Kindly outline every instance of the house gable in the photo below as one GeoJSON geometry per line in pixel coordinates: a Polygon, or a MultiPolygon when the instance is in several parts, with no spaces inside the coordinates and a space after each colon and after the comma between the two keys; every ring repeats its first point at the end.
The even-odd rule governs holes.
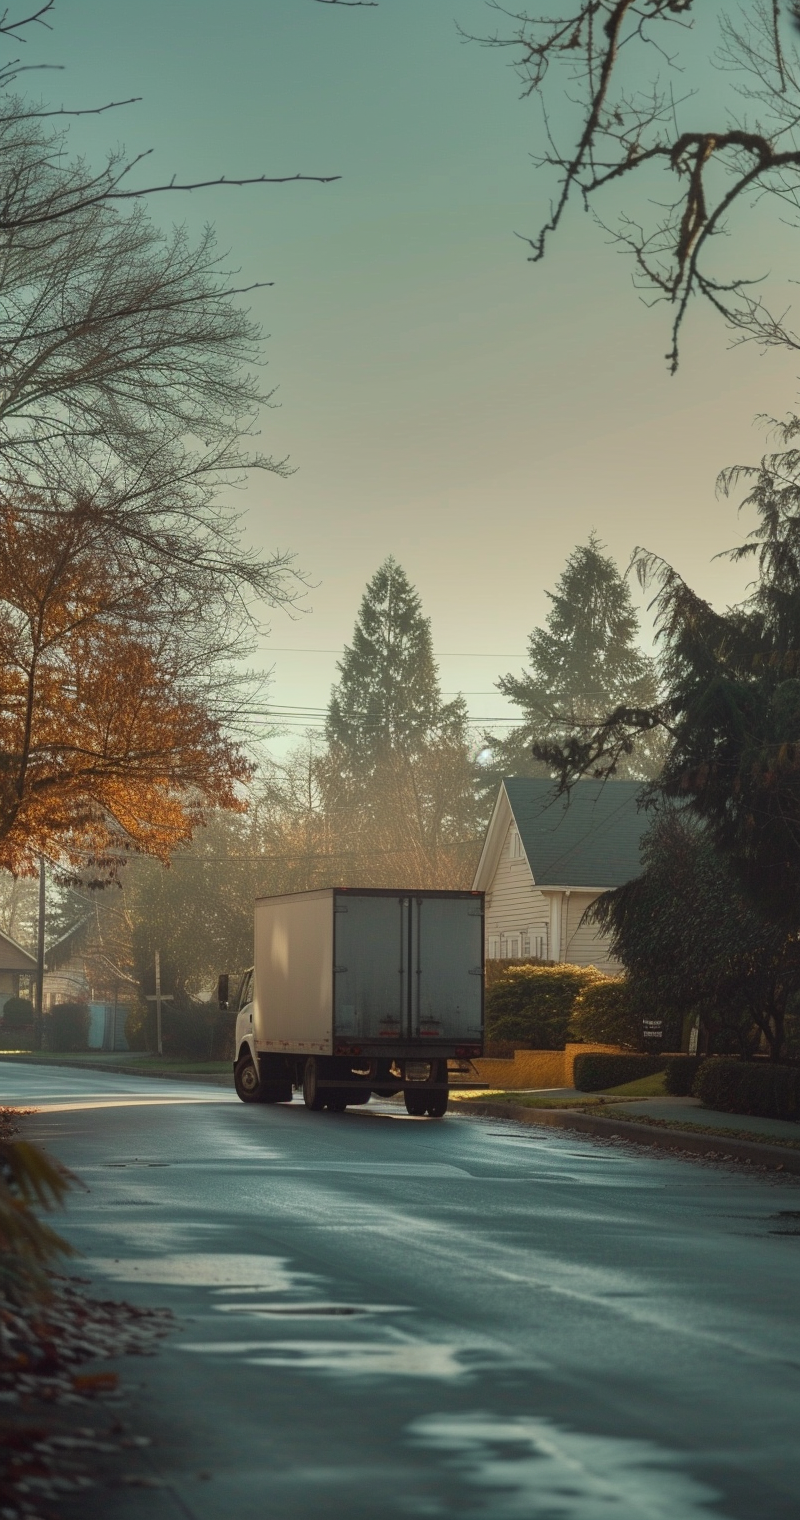
{"type": "Polygon", "coordinates": [[[36,971],[36,958],[28,952],[8,935],[0,932],[0,971],[31,973],[36,971]]]}
{"type": "Polygon", "coordinates": [[[486,953],[488,959],[533,957],[619,971],[619,964],[610,956],[607,937],[583,920],[583,915],[601,891],[623,883],[640,870],[640,842],[648,820],[638,810],[639,783],[579,783],[568,799],[556,796],[553,782],[545,778],[508,778],[500,788],[475,877],[474,888],[486,892],[486,953]]]}

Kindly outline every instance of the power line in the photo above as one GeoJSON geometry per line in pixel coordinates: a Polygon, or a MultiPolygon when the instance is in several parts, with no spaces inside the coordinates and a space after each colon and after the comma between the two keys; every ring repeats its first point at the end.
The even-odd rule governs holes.
{"type": "MultiPolygon", "coordinates": [[[[512,653],[499,653],[484,651],[434,651],[434,658],[477,658],[510,659],[520,658],[519,650],[512,653]]],[[[265,653],[284,653],[338,655],[342,655],[347,651],[343,648],[314,648],[291,646],[267,646],[265,653]]]]}
{"type": "MultiPolygon", "coordinates": [[[[200,864],[230,861],[257,863],[264,861],[290,861],[323,860],[382,855],[401,855],[426,853],[424,849],[415,849],[414,844],[403,847],[388,849],[363,849],[325,852],[296,853],[288,852],[251,855],[232,854],[226,855],[207,855],[175,854],[170,859],[170,866],[179,863],[200,864]]],[[[473,840],[452,842],[441,846],[439,854],[444,855],[453,850],[476,850],[482,843],[482,838],[473,840]]]]}

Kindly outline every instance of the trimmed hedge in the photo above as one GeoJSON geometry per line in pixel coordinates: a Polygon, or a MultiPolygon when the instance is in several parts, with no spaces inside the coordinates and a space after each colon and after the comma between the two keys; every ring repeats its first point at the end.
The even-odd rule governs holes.
{"type": "Polygon", "coordinates": [[[692,1094],[694,1081],[704,1056],[677,1055],[672,1057],[667,1061],[665,1071],[665,1085],[667,1093],[677,1096],[687,1096],[692,1094]]]}
{"type": "Polygon", "coordinates": [[[522,967],[539,967],[552,964],[533,958],[495,958],[487,959],[485,963],[485,986],[487,993],[495,983],[503,979],[510,969],[522,967]]]}
{"type": "Polygon", "coordinates": [[[663,1071],[665,1064],[663,1057],[633,1053],[629,1055],[600,1053],[575,1056],[573,1070],[573,1080],[575,1088],[580,1091],[591,1092],[622,1085],[663,1071]]]}
{"type": "Polygon", "coordinates": [[[576,998],[582,989],[601,977],[595,967],[579,967],[566,964],[551,966],[526,964],[508,967],[486,990],[486,1037],[491,1047],[502,1045],[509,1048],[564,1049],[576,998]]]}
{"type": "Polygon", "coordinates": [[[791,1120],[800,1119],[800,1068],[776,1065],[766,1062],[746,1062],[724,1057],[710,1057],[703,1061],[696,1075],[692,1090],[705,1106],[720,1111],[791,1120]]]}
{"type": "Polygon", "coordinates": [[[90,1018],[90,1012],[87,1003],[70,1002],[54,1005],[45,1018],[45,1047],[54,1052],[68,1052],[87,1050],[90,1018]]]}
{"type": "Polygon", "coordinates": [[[590,983],[580,990],[575,1000],[569,1034],[571,1038],[580,1042],[626,1046],[634,1052],[642,1049],[642,1022],[633,1005],[627,983],[623,977],[606,977],[590,983]]]}

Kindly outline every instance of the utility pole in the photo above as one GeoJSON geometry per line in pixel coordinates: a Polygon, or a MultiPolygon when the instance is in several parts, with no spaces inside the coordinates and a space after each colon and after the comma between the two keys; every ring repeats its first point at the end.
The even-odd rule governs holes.
{"type": "Polygon", "coordinates": [[[157,1052],[159,1056],[163,1056],[162,1032],[162,1004],[173,1000],[172,995],[163,995],[161,991],[160,962],[160,952],[156,949],[155,954],[155,995],[147,995],[147,1000],[156,1002],[157,1026],[157,1052]]]}
{"type": "Polygon", "coordinates": [[[46,905],[45,882],[45,863],[43,854],[39,854],[38,922],[37,927],[37,957],[34,1004],[35,1025],[34,1034],[34,1047],[41,1050],[43,1031],[43,984],[45,957],[45,909],[46,905]]]}

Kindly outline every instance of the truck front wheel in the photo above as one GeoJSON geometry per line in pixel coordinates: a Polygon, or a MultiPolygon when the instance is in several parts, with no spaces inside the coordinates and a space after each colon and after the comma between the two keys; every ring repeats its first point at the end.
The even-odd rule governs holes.
{"type": "Polygon", "coordinates": [[[303,1097],[306,1107],[314,1111],[320,1111],[325,1107],[326,1099],[325,1092],[320,1090],[317,1083],[318,1071],[316,1058],[310,1057],[306,1061],[303,1076],[303,1097]]]}
{"type": "Polygon", "coordinates": [[[236,1092],[241,1101],[248,1103],[261,1102],[261,1087],[258,1071],[249,1053],[241,1056],[234,1066],[234,1083],[236,1092]]]}

